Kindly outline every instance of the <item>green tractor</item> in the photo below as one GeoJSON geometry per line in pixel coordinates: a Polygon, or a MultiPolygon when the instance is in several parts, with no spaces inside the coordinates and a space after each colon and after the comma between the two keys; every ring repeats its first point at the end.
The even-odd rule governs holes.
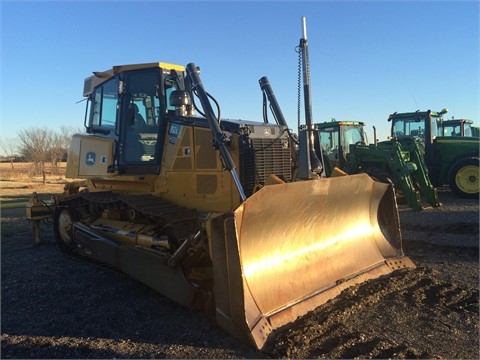
{"type": "Polygon", "coordinates": [[[423,210],[422,197],[433,207],[440,206],[436,190],[431,183],[428,176],[428,172],[419,148],[416,142],[409,143],[406,149],[395,139],[375,143],[368,146],[363,122],[351,121],[333,121],[315,124],[314,141],[316,153],[322,154],[326,177],[332,177],[335,173],[335,168],[339,169],[348,174],[366,173],[378,181],[393,183],[397,191],[397,198],[403,197],[411,208],[417,210],[423,210]]]}
{"type": "Polygon", "coordinates": [[[438,136],[450,136],[475,137],[479,137],[479,128],[472,126],[474,121],[465,119],[454,119],[452,116],[452,119],[442,121],[441,125],[441,129],[438,136]]]}
{"type": "MultiPolygon", "coordinates": [[[[288,130],[289,135],[298,146],[299,154],[296,165],[299,179],[307,178],[314,172],[323,177],[330,177],[345,174],[350,174],[366,173],[375,180],[385,183],[392,183],[395,187],[398,198],[405,198],[410,207],[416,210],[424,209],[421,199],[423,195],[431,206],[436,207],[441,205],[438,199],[437,192],[430,182],[422,155],[416,143],[410,144],[407,149],[403,149],[402,145],[395,139],[367,145],[366,135],[363,129],[364,123],[351,121],[332,122],[299,126],[299,136],[294,135],[288,130]]],[[[269,124],[267,108],[270,109],[276,122],[288,129],[288,125],[286,121],[267,77],[262,77],[259,81],[263,95],[263,108],[264,122],[269,124]]],[[[311,119],[310,108],[307,104],[306,109],[307,118],[311,119]]],[[[305,103],[310,104],[308,96],[305,103]]],[[[306,91],[310,90],[306,85],[306,91]]]]}
{"type": "Polygon", "coordinates": [[[391,138],[400,142],[405,149],[414,141],[421,143],[421,151],[428,169],[430,179],[434,186],[449,185],[453,192],[460,197],[469,198],[478,198],[479,192],[479,160],[480,138],[476,137],[440,136],[443,122],[442,116],[449,111],[445,109],[439,112],[429,111],[419,111],[407,113],[392,113],[387,120],[391,123],[391,138]]]}

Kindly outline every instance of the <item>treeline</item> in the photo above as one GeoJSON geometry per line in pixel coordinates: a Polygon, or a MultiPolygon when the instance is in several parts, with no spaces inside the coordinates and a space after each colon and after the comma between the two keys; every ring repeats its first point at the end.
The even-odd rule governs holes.
{"type": "Polygon", "coordinates": [[[5,155],[2,159],[7,159],[12,162],[20,160],[32,163],[31,175],[44,173],[47,163],[53,174],[59,173],[58,163],[62,161],[66,161],[68,150],[73,134],[83,132],[78,128],[62,126],[57,130],[53,130],[46,127],[35,127],[19,131],[16,138],[2,139],[0,147],[5,155]]]}

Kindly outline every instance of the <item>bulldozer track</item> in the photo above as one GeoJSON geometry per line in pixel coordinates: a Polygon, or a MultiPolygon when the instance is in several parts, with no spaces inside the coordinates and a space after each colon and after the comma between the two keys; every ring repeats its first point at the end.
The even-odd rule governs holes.
{"type": "Polygon", "coordinates": [[[100,261],[88,256],[82,254],[78,252],[74,252],[76,253],[62,251],[61,254],[66,258],[74,261],[78,263],[85,264],[88,266],[93,266],[104,271],[108,271],[115,274],[120,276],[126,279],[132,279],[128,275],[120,271],[113,266],[105,262],[100,261]]]}
{"type": "MultiPolygon", "coordinates": [[[[60,206],[64,206],[76,208],[87,207],[91,208],[98,206],[103,208],[118,209],[132,209],[139,213],[152,218],[154,222],[159,222],[172,227],[178,239],[187,238],[198,226],[199,215],[196,210],[174,205],[160,198],[149,195],[122,195],[111,192],[84,192],[71,197],[60,203],[60,206]]],[[[61,251],[65,256],[78,262],[94,265],[99,268],[111,271],[121,275],[126,278],[130,277],[109,264],[78,252],[61,251]]],[[[165,260],[169,255],[165,254],[165,260]]]]}
{"type": "Polygon", "coordinates": [[[79,202],[83,205],[105,207],[123,209],[132,209],[136,212],[152,218],[154,221],[169,225],[173,228],[177,238],[186,238],[198,228],[199,213],[194,209],[175,205],[161,198],[149,194],[139,195],[123,195],[111,192],[85,192],[77,194],[74,198],[67,199],[64,203],[79,202]],[[189,223],[192,226],[184,226],[189,223]]]}

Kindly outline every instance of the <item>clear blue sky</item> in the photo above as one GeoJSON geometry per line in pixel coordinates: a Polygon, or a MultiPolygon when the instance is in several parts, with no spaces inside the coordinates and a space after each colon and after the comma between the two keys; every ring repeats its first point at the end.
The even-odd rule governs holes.
{"type": "Polygon", "coordinates": [[[297,131],[297,54],[295,50],[301,36],[301,17],[306,15],[312,89],[313,121],[356,120],[367,122],[369,138],[373,136],[372,125],[376,126],[379,138],[384,140],[389,132],[387,118],[390,113],[432,109],[438,111],[445,107],[450,110],[446,117],[467,118],[479,122],[479,1],[348,1],[194,1],[75,1],[1,1],[1,138],[14,138],[21,129],[44,126],[54,129],[62,125],[82,127],[84,118],[85,102],[75,103],[82,99],[83,81],[94,71],[101,71],[122,64],[163,61],[185,65],[193,62],[202,69],[201,78],[207,91],[218,99],[224,117],[262,121],[261,109],[262,97],[258,81],[263,75],[268,77],[288,123],[297,131]]]}

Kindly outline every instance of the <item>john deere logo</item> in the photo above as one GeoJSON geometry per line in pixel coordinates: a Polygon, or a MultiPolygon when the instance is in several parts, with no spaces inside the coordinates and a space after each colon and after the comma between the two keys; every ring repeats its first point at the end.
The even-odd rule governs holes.
{"type": "Polygon", "coordinates": [[[90,166],[95,165],[96,159],[96,154],[93,152],[88,152],[86,155],[86,164],[90,166]]]}

